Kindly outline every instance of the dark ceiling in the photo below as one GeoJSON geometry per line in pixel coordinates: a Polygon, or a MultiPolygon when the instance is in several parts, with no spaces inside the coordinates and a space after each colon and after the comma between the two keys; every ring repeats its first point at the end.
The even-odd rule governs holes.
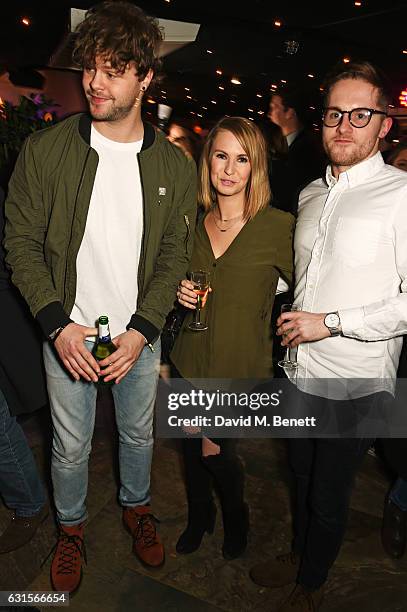
{"type": "MultiPolygon", "coordinates": [[[[265,110],[271,85],[280,86],[282,80],[302,89],[310,106],[318,106],[321,80],[328,69],[345,57],[369,59],[380,66],[388,75],[396,105],[399,92],[407,86],[407,46],[407,0],[361,0],[361,6],[355,6],[354,0],[341,0],[325,3],[325,8],[317,8],[320,3],[288,0],[278,3],[267,0],[247,0],[243,3],[227,0],[139,0],[135,3],[157,17],[202,23],[196,42],[168,56],[164,62],[164,79],[159,90],[178,115],[214,117],[224,114],[242,114],[260,119],[265,110]],[[232,85],[231,77],[237,77],[242,85],[232,85]],[[281,28],[274,25],[275,20],[281,20],[281,28]],[[222,70],[222,75],[215,74],[217,69],[222,70]]],[[[46,2],[17,0],[1,6],[2,15],[0,43],[0,65],[6,70],[30,66],[44,66],[67,31],[70,7],[87,8],[95,3],[86,0],[46,2]],[[24,16],[30,17],[31,27],[23,26],[19,20],[24,16]]]]}

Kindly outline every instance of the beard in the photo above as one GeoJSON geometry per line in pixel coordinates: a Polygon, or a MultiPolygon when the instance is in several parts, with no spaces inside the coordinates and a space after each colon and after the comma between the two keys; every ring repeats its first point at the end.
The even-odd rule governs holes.
{"type": "Polygon", "coordinates": [[[371,156],[376,146],[376,139],[370,139],[367,141],[362,143],[352,142],[345,145],[337,143],[332,140],[328,141],[324,140],[323,142],[325,151],[331,163],[336,166],[351,167],[357,164],[371,156]]]}
{"type": "Polygon", "coordinates": [[[112,122],[124,119],[129,115],[133,107],[133,104],[129,105],[123,106],[116,106],[112,105],[109,109],[100,109],[100,112],[96,108],[89,104],[90,113],[93,119],[97,121],[105,121],[112,122]]]}

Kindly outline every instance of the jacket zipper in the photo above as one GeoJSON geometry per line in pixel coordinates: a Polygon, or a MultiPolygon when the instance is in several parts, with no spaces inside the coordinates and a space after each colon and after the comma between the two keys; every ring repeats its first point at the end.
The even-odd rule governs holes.
{"type": "Polygon", "coordinates": [[[185,241],[185,250],[186,256],[188,253],[188,244],[190,236],[190,224],[188,215],[184,215],[184,221],[187,228],[187,231],[185,241]]]}

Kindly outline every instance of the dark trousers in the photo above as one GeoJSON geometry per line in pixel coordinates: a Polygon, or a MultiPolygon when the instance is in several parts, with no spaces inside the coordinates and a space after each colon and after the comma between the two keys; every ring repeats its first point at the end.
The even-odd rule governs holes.
{"type": "Polygon", "coordinates": [[[309,589],[317,589],[324,583],[341,547],[346,527],[351,493],[357,471],[367,451],[373,442],[373,438],[341,437],[339,432],[349,431],[343,425],[349,425],[349,418],[342,418],[346,413],[360,415],[366,414],[369,405],[376,406],[388,399],[388,394],[381,392],[350,401],[329,400],[304,394],[304,405],[309,404],[309,412],[321,415],[329,413],[337,415],[338,438],[300,438],[288,440],[289,460],[295,476],[294,530],[293,550],[302,558],[297,582],[309,589]]]}
{"type": "Polygon", "coordinates": [[[183,445],[185,464],[185,469],[188,503],[209,502],[212,498],[213,483],[217,488],[220,496],[223,512],[242,507],[243,501],[244,477],[242,467],[236,452],[236,441],[232,439],[216,439],[215,443],[221,446],[221,454],[202,457],[202,438],[195,437],[183,439],[183,445]]]}

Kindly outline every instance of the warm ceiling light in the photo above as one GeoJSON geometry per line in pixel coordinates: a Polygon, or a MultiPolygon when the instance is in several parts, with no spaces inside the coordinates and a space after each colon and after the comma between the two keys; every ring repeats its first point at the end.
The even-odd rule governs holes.
{"type": "Polygon", "coordinates": [[[188,98],[186,99],[192,99],[192,96],[190,95],[185,96],[188,98]]]}
{"type": "Polygon", "coordinates": [[[218,69],[217,68],[216,73],[217,75],[221,76],[223,74],[222,70],[218,69]]]}
{"type": "Polygon", "coordinates": [[[319,89],[322,93],[324,91],[324,87],[321,86],[319,89]]]}
{"type": "Polygon", "coordinates": [[[258,113],[259,115],[263,115],[264,113],[264,111],[263,110],[259,110],[258,113]]]}
{"type": "Polygon", "coordinates": [[[205,51],[209,54],[213,54],[213,51],[209,49],[208,49],[205,51]]]}
{"type": "Polygon", "coordinates": [[[224,91],[225,88],[222,86],[218,86],[218,89],[224,91]]]}
{"type": "Polygon", "coordinates": [[[146,101],[150,104],[156,104],[156,101],[150,98],[146,101]]]}
{"type": "Polygon", "coordinates": [[[236,101],[232,99],[231,98],[230,103],[236,103],[236,101]]]}
{"type": "Polygon", "coordinates": [[[271,84],[271,89],[277,89],[277,85],[275,84],[271,84]]]}
{"type": "Polygon", "coordinates": [[[274,22],[274,26],[276,27],[280,27],[282,26],[282,22],[279,20],[275,20],[274,22]]]}
{"type": "Polygon", "coordinates": [[[402,53],[407,55],[407,49],[404,49],[402,52],[402,53]]]}
{"type": "Polygon", "coordinates": [[[185,87],[184,90],[189,92],[190,90],[190,88],[185,87]]]}
{"type": "Polygon", "coordinates": [[[207,110],[207,107],[203,106],[202,108],[203,110],[207,110]]]}
{"type": "Polygon", "coordinates": [[[254,113],[253,112],[255,111],[251,108],[248,108],[248,112],[254,113]]]}
{"type": "Polygon", "coordinates": [[[161,90],[162,95],[163,94],[164,94],[168,93],[164,90],[161,90]]]}
{"type": "Polygon", "coordinates": [[[262,98],[262,94],[258,93],[257,92],[256,97],[261,98],[262,98]]]}
{"type": "Polygon", "coordinates": [[[310,73],[311,74],[306,75],[310,78],[314,78],[314,75],[310,73]]]}
{"type": "Polygon", "coordinates": [[[288,82],[286,80],[282,79],[281,78],[281,83],[285,84],[288,82]]]}
{"type": "Polygon", "coordinates": [[[253,121],[253,117],[249,117],[249,120],[253,121]]]}
{"type": "Polygon", "coordinates": [[[357,0],[354,2],[354,4],[357,8],[358,7],[362,6],[362,2],[357,0]]]}
{"type": "Polygon", "coordinates": [[[197,113],[197,116],[202,118],[204,116],[201,114],[197,113]]]}
{"type": "Polygon", "coordinates": [[[344,57],[343,60],[344,63],[348,63],[350,62],[350,58],[348,57],[344,57]]]}
{"type": "Polygon", "coordinates": [[[211,100],[212,105],[213,104],[217,104],[218,103],[214,100],[211,100]]]}
{"type": "Polygon", "coordinates": [[[313,106],[309,106],[310,111],[311,110],[315,110],[315,107],[313,106]]]}
{"type": "Polygon", "coordinates": [[[21,19],[21,23],[26,26],[27,26],[27,27],[31,25],[31,20],[27,17],[22,17],[21,19]]]}
{"type": "Polygon", "coordinates": [[[241,81],[238,78],[234,77],[231,79],[231,83],[237,85],[241,85],[241,81]]]}

